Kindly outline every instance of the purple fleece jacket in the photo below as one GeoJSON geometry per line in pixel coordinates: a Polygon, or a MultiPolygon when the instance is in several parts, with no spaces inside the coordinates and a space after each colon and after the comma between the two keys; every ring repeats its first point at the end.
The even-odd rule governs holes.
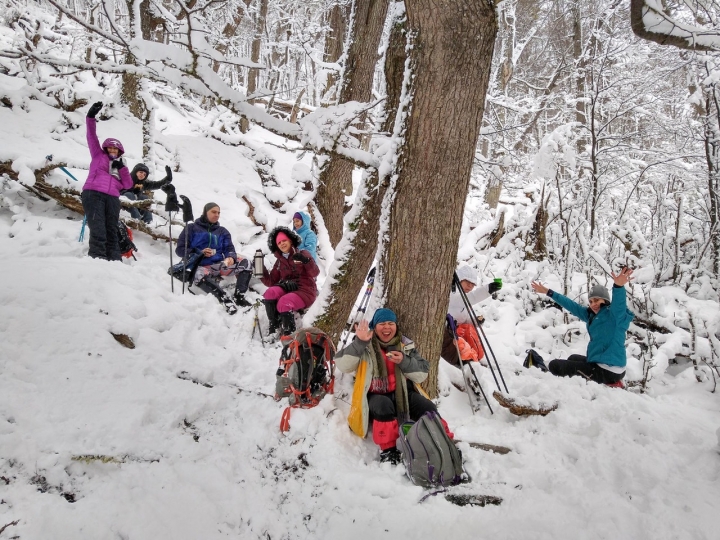
{"type": "Polygon", "coordinates": [[[119,178],[111,174],[111,159],[101,146],[96,133],[96,119],[92,118],[86,118],[86,131],[87,141],[91,156],[91,161],[88,176],[82,190],[89,190],[101,192],[119,198],[121,190],[129,189],[133,187],[133,182],[129,171],[126,166],[118,170],[119,178]]]}

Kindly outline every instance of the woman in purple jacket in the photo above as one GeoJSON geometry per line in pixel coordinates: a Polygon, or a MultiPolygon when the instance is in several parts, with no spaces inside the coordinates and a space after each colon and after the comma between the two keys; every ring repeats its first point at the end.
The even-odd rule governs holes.
{"type": "Polygon", "coordinates": [[[123,146],[117,139],[109,138],[100,145],[96,132],[96,116],[103,106],[103,102],[95,102],[89,110],[86,117],[87,140],[91,158],[88,177],[83,187],[81,198],[89,230],[89,255],[94,258],[121,261],[118,233],[118,226],[120,210],[119,191],[133,188],[133,182],[125,162],[122,156],[124,152],[123,146]]]}
{"type": "Polygon", "coordinates": [[[268,287],[264,294],[264,301],[270,325],[269,330],[271,334],[281,328],[281,335],[289,335],[295,331],[294,312],[308,307],[315,301],[317,294],[315,279],[319,275],[319,270],[310,252],[298,248],[302,240],[297,234],[286,227],[277,227],[269,234],[268,243],[269,248],[277,259],[271,271],[263,265],[263,276],[260,281],[268,287]]]}

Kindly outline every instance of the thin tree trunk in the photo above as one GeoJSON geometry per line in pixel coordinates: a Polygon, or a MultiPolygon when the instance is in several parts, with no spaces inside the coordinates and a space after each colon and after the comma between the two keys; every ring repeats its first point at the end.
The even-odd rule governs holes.
{"type": "MultiPolygon", "coordinates": [[[[342,55],[349,16],[351,3],[336,2],[332,7],[328,15],[329,31],[325,38],[324,61],[328,63],[335,63],[339,61],[342,55]]],[[[332,71],[327,74],[325,87],[322,93],[322,104],[325,105],[337,102],[337,96],[339,92],[336,86],[340,78],[337,72],[332,71]]]]}
{"type": "MultiPolygon", "coordinates": [[[[388,177],[379,178],[378,170],[365,173],[362,190],[365,196],[356,200],[354,210],[358,213],[349,228],[355,234],[345,255],[345,259],[333,276],[334,282],[331,286],[324,314],[313,323],[330,335],[334,342],[338,341],[348,318],[376,255],[382,205],[388,186],[388,177]]],[[[385,61],[385,75],[387,95],[386,104],[386,117],[380,129],[384,132],[392,132],[400,102],[406,57],[406,22],[404,17],[394,24],[391,30],[385,61]]]]}
{"type": "Polygon", "coordinates": [[[382,267],[387,269],[387,275],[383,277],[387,306],[396,311],[403,333],[415,340],[418,351],[431,362],[430,373],[425,385],[431,396],[437,395],[437,376],[439,356],[452,276],[457,263],[458,243],[473,160],[483,114],[495,39],[498,27],[493,3],[485,0],[460,0],[442,3],[435,0],[416,0],[406,3],[409,33],[412,37],[411,62],[414,73],[411,110],[397,168],[396,194],[390,218],[389,237],[382,267]]]}
{"type": "MultiPolygon", "coordinates": [[[[351,41],[347,56],[339,102],[344,103],[351,101],[370,102],[372,95],[372,87],[375,69],[378,59],[378,49],[387,13],[389,0],[356,0],[351,41]]],[[[332,155],[325,163],[320,172],[318,189],[315,200],[317,206],[323,217],[332,246],[336,247],[343,235],[343,218],[345,211],[345,197],[352,193],[352,177],[353,165],[332,155]]]]}

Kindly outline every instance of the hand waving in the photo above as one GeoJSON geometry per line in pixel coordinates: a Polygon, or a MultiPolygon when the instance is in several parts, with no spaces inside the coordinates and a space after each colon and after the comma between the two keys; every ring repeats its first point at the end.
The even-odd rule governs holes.
{"type": "Polygon", "coordinates": [[[364,341],[368,341],[372,339],[373,335],[373,331],[369,329],[369,324],[367,320],[363,319],[357,326],[356,331],[355,329],[355,334],[357,338],[364,341]]]}
{"type": "Polygon", "coordinates": [[[610,274],[613,278],[615,285],[620,287],[624,287],[629,281],[633,279],[632,276],[633,270],[625,267],[617,274],[610,274]]]}

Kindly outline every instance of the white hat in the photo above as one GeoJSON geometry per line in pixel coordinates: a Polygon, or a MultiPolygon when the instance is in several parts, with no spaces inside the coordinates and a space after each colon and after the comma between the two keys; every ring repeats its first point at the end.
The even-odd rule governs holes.
{"type": "Polygon", "coordinates": [[[468,265],[461,265],[456,271],[459,281],[468,281],[477,286],[479,282],[478,280],[476,271],[468,265]]]}

